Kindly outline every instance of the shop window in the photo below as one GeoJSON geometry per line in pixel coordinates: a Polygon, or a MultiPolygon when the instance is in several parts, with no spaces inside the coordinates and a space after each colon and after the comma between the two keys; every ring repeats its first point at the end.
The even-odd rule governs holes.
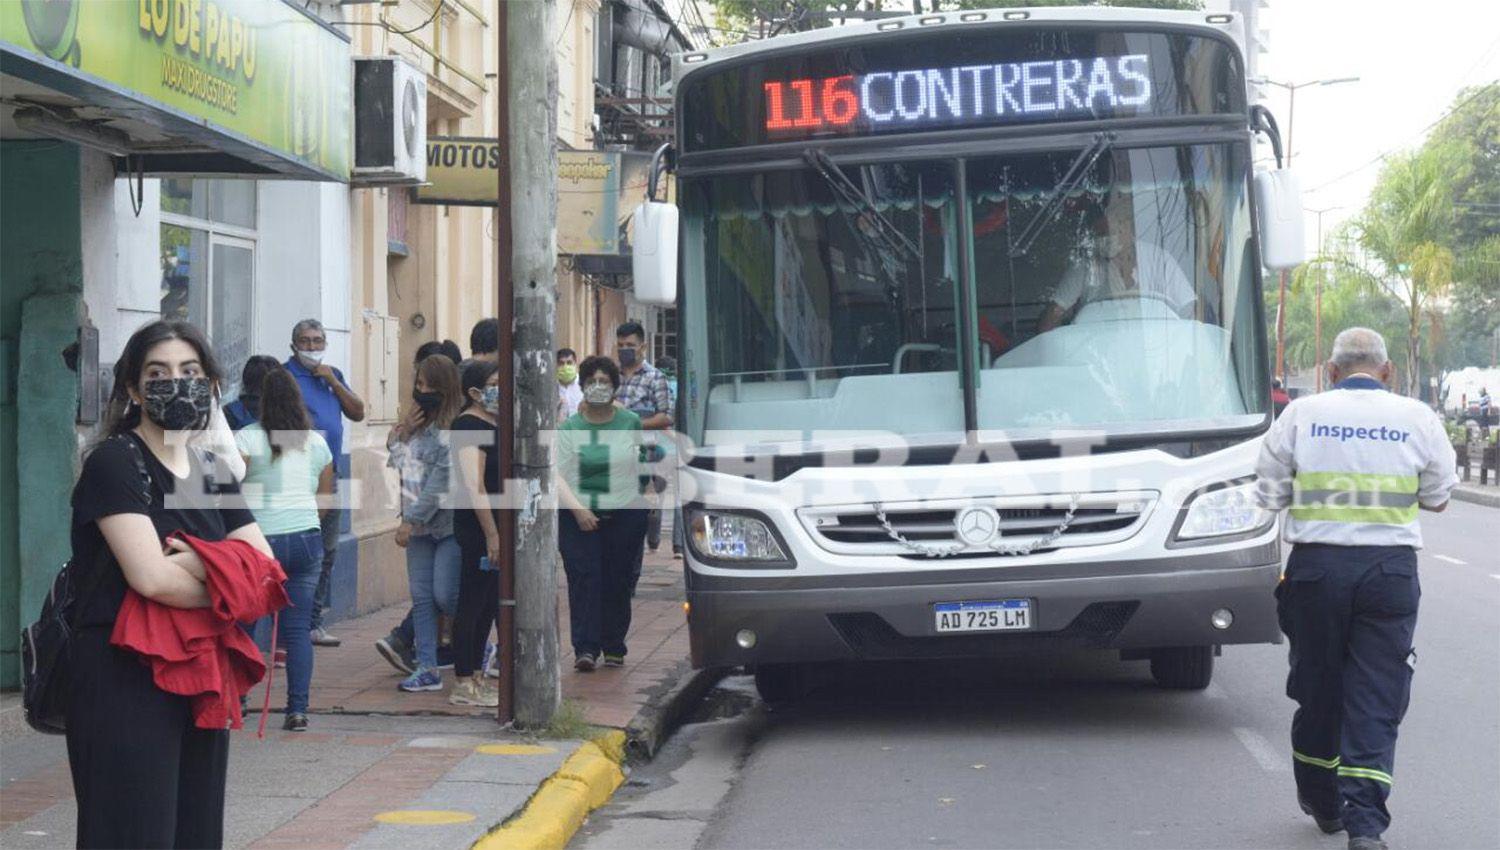
{"type": "Polygon", "coordinates": [[[160,312],[165,319],[190,321],[206,332],[226,379],[225,398],[237,396],[240,371],[252,352],[256,250],[256,185],[253,181],[172,179],[162,180],[161,268],[162,280],[160,312]]]}

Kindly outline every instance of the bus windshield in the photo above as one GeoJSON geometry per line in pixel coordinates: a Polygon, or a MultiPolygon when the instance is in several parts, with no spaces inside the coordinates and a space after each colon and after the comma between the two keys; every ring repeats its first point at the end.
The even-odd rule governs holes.
{"type": "Polygon", "coordinates": [[[770,434],[756,441],[807,440],[833,431],[867,430],[943,439],[973,428],[1044,438],[1059,429],[1125,434],[1213,430],[1256,425],[1269,407],[1256,291],[1245,151],[1238,143],[1110,148],[1080,164],[1080,149],[1027,153],[839,166],[859,193],[842,192],[815,167],[683,180],[685,303],[701,306],[705,333],[689,416],[712,444],[714,432],[770,434]],[[964,385],[975,385],[974,421],[965,422],[964,385]],[[964,345],[972,346],[973,375],[964,375],[964,345]]]}

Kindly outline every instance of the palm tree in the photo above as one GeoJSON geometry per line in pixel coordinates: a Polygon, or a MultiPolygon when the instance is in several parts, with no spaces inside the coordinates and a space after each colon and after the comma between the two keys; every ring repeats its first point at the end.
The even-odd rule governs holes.
{"type": "Polygon", "coordinates": [[[1408,396],[1419,393],[1423,320],[1454,279],[1454,256],[1443,244],[1453,219],[1451,176],[1454,172],[1455,150],[1450,146],[1430,146],[1392,159],[1384,169],[1362,214],[1354,221],[1352,234],[1365,257],[1340,259],[1340,265],[1351,270],[1368,290],[1388,293],[1400,300],[1407,318],[1407,332],[1404,380],[1408,396]]]}

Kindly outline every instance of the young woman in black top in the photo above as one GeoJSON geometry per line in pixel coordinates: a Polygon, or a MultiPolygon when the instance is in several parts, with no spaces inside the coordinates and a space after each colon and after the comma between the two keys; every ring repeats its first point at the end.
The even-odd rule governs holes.
{"type": "Polygon", "coordinates": [[[157,689],[150,669],[136,654],[110,646],[109,639],[127,587],[151,600],[176,608],[208,607],[204,563],[183,542],[163,540],[177,530],[207,540],[242,539],[269,555],[270,546],[239,498],[239,482],[200,450],[188,448],[187,439],[207,426],[222,373],[202,332],[188,323],[156,321],[135,332],[116,364],[108,434],[88,455],[73,494],[72,549],[81,592],[71,653],[71,699],[67,720],[67,746],[78,811],[76,845],[81,848],[214,848],[222,846],[224,795],[229,740],[227,731],[196,729],[188,698],[157,689]]]}
{"type": "Polygon", "coordinates": [[[503,554],[500,550],[496,512],[489,502],[500,490],[499,464],[495,449],[499,395],[498,364],[484,359],[467,362],[460,377],[466,406],[451,426],[459,501],[454,513],[454,530],[461,552],[459,600],[453,626],[454,670],[457,681],[449,699],[451,704],[497,707],[499,690],[486,687],[484,672],[484,648],[498,612],[498,568],[503,554]],[[487,558],[490,569],[483,571],[481,561],[487,558]]]}

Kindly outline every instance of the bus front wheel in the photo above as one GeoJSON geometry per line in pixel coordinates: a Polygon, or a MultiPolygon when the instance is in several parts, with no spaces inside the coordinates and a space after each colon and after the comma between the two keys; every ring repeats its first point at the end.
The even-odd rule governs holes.
{"type": "Polygon", "coordinates": [[[1183,690],[1203,690],[1211,683],[1214,665],[1214,646],[1195,646],[1191,647],[1174,647],[1154,649],[1150,653],[1150,671],[1156,683],[1165,688],[1183,690]]]}

